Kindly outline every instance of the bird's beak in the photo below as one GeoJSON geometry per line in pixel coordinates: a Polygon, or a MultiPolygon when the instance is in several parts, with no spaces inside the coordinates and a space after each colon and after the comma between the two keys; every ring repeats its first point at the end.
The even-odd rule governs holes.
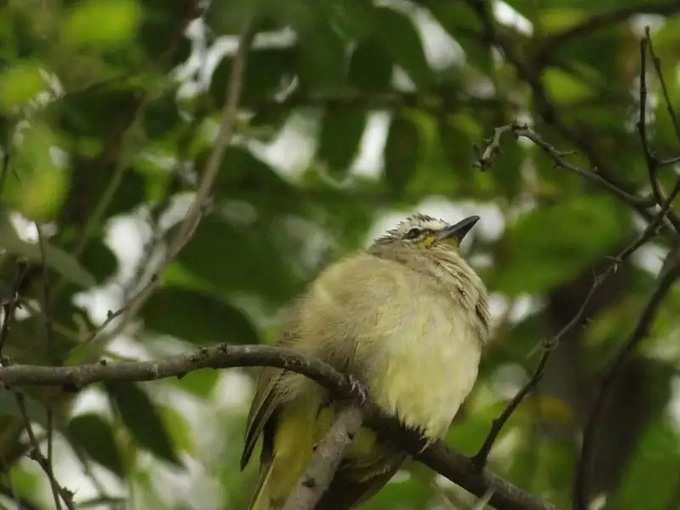
{"type": "Polygon", "coordinates": [[[455,224],[442,229],[437,236],[438,240],[443,240],[452,239],[459,243],[478,221],[480,217],[475,215],[466,218],[455,224]]]}

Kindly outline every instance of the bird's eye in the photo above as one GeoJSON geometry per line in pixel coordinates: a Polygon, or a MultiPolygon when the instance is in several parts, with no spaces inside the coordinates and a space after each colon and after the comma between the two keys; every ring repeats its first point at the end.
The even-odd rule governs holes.
{"type": "Polygon", "coordinates": [[[414,239],[418,237],[421,234],[422,230],[418,228],[412,228],[404,235],[404,239],[414,239]]]}

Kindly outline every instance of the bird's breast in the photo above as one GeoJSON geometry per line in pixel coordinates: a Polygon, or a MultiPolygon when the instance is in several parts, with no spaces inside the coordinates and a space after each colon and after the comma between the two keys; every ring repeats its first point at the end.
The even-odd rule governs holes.
{"type": "Polygon", "coordinates": [[[423,430],[427,437],[437,438],[445,433],[463,401],[471,390],[477,375],[481,351],[481,344],[470,321],[469,312],[453,305],[451,300],[442,294],[418,290],[412,287],[408,292],[394,294],[378,313],[376,335],[373,341],[359,342],[357,348],[374,351],[366,355],[374,360],[367,382],[373,398],[389,413],[398,416],[406,425],[423,430]],[[392,311],[402,311],[397,318],[392,311]]]}

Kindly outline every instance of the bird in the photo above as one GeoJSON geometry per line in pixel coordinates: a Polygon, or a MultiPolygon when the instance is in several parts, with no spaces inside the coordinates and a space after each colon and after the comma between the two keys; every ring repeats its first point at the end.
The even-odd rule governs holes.
{"type": "MultiPolygon", "coordinates": [[[[377,239],[368,248],[339,260],[322,271],[293,305],[278,344],[322,360],[364,385],[368,397],[386,413],[398,418],[403,426],[417,430],[427,442],[442,438],[476,381],[482,351],[489,338],[490,321],[487,292],[481,279],[461,254],[460,243],[480,218],[472,215],[454,224],[419,213],[409,216],[377,239]]],[[[259,476],[249,510],[277,510],[282,508],[313,454],[315,447],[331,426],[339,406],[323,387],[299,374],[276,368],[262,368],[247,421],[241,468],[246,466],[260,437],[262,441],[259,476]]],[[[408,456],[396,446],[381,440],[373,430],[363,426],[347,449],[331,483],[315,507],[319,510],[347,510],[361,504],[386,484],[408,456]]]]}

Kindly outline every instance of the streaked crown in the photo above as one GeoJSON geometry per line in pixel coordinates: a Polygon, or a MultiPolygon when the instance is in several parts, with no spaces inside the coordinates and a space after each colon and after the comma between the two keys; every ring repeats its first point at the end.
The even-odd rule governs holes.
{"type": "Polygon", "coordinates": [[[376,244],[382,244],[401,241],[418,246],[428,248],[440,242],[446,241],[450,245],[452,241],[457,245],[474,225],[479,220],[479,216],[471,216],[457,223],[452,225],[441,219],[437,219],[427,215],[418,213],[411,216],[400,222],[396,228],[388,230],[385,235],[376,240],[376,244]]]}

